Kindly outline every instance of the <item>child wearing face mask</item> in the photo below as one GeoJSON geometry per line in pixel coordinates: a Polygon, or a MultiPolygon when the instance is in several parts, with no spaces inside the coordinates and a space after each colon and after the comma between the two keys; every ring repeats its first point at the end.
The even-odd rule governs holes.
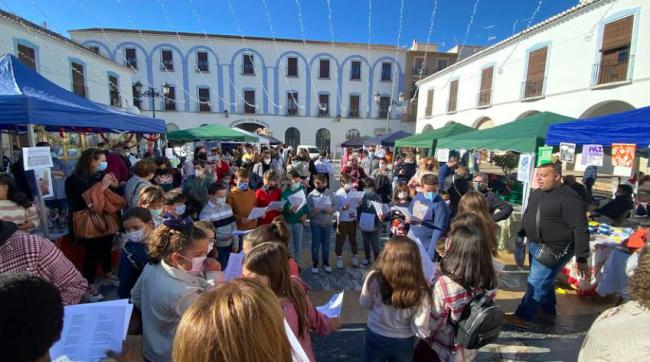
{"type": "Polygon", "coordinates": [[[215,227],[215,245],[218,255],[217,259],[224,269],[226,266],[231,252],[237,252],[239,248],[239,239],[235,236],[233,236],[233,232],[237,229],[234,215],[231,207],[226,202],[226,189],[220,182],[214,182],[208,189],[208,193],[209,197],[207,205],[203,208],[199,216],[200,220],[208,221],[215,227]]]}
{"type": "Polygon", "coordinates": [[[137,207],[127,210],[122,217],[122,224],[125,232],[123,236],[126,240],[121,249],[118,272],[119,286],[117,291],[119,298],[130,298],[132,289],[148,261],[148,254],[146,246],[146,240],[153,230],[153,220],[151,214],[147,208],[137,207]]]}
{"type": "Polygon", "coordinates": [[[151,185],[153,186],[148,186],[143,189],[140,194],[137,203],[137,207],[141,207],[149,210],[153,220],[154,226],[159,226],[162,222],[163,207],[165,200],[164,195],[160,187],[151,185]]]}
{"type": "Polygon", "coordinates": [[[226,199],[226,203],[231,207],[234,215],[238,230],[250,230],[256,228],[258,219],[248,219],[249,214],[255,206],[256,200],[256,194],[249,186],[249,171],[245,168],[239,168],[235,174],[235,185],[231,190],[226,199]]]}
{"type": "Polygon", "coordinates": [[[299,266],[301,264],[302,244],[304,228],[304,224],[307,218],[307,204],[292,206],[289,201],[289,197],[302,192],[306,200],[307,193],[301,181],[302,181],[298,172],[292,170],[288,173],[291,180],[291,182],[281,194],[281,199],[285,201],[283,212],[284,219],[289,226],[291,233],[291,238],[290,249],[295,258],[299,266]]]}
{"type": "Polygon", "coordinates": [[[358,204],[348,198],[348,194],[355,189],[352,177],[346,174],[342,174],[340,181],[342,187],[335,193],[338,200],[336,236],[335,252],[337,256],[336,265],[338,269],[343,269],[343,258],[342,256],[344,243],[348,238],[352,254],[352,267],[359,267],[359,262],[357,258],[357,244],[356,240],[357,226],[357,212],[358,204]]]}
{"type": "Polygon", "coordinates": [[[329,264],[330,241],[332,226],[332,216],[338,206],[338,200],[332,191],[328,189],[327,179],[324,174],[317,174],[314,179],[314,183],[315,189],[311,191],[307,197],[307,204],[310,221],[310,229],[312,237],[311,256],[313,265],[311,270],[312,274],[319,274],[319,259],[321,259],[324,271],[331,274],[332,270],[329,264]]]}
{"type": "MultiPolygon", "coordinates": [[[[281,195],[281,189],[278,187],[279,177],[278,173],[272,169],[268,169],[263,176],[263,186],[255,192],[256,200],[256,207],[265,207],[274,201],[280,201],[281,195]]],[[[258,226],[270,224],[274,218],[280,214],[282,210],[267,210],[266,214],[258,220],[258,226]]]]}
{"type": "Polygon", "coordinates": [[[182,314],[199,296],[202,292],[208,289],[218,276],[220,267],[217,261],[207,257],[211,244],[207,233],[190,223],[173,219],[166,219],[147,240],[150,260],[131,291],[131,301],[141,311],[143,331],[143,353],[146,360],[153,361],[172,361],[172,344],[175,330],[182,314]]]}
{"type": "Polygon", "coordinates": [[[252,188],[257,190],[264,185],[264,175],[269,171],[274,169],[272,162],[272,158],[271,154],[268,150],[264,150],[261,154],[260,162],[256,163],[253,167],[252,172],[251,183],[252,188]]]}
{"type": "Polygon", "coordinates": [[[404,184],[400,184],[395,187],[393,194],[391,206],[404,207],[409,207],[411,202],[411,198],[409,194],[409,187],[404,184]]]}
{"type": "Polygon", "coordinates": [[[164,198],[165,202],[164,201],[163,213],[163,218],[172,218],[181,219],[186,215],[187,209],[186,203],[187,199],[185,195],[178,193],[167,193],[164,198]]]}

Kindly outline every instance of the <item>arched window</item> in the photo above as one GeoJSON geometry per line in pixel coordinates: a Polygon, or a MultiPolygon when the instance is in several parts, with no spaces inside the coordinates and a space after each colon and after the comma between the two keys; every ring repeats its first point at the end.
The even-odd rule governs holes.
{"type": "Polygon", "coordinates": [[[300,143],[300,132],[297,128],[293,127],[289,127],[285,132],[285,144],[287,147],[290,146],[295,150],[300,143]]]}
{"type": "Polygon", "coordinates": [[[360,132],[356,129],[351,129],[346,132],[346,137],[345,135],[346,140],[352,138],[356,137],[360,137],[360,132]]]}
{"type": "Polygon", "coordinates": [[[331,134],[329,130],[325,128],[320,128],[316,133],[316,147],[320,149],[321,151],[325,151],[329,152],[330,151],[331,141],[331,134]]]}

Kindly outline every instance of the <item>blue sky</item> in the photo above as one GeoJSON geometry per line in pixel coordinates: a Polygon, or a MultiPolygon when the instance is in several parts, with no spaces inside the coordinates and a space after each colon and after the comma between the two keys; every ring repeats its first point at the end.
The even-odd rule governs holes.
{"type": "MultiPolygon", "coordinates": [[[[276,37],[313,39],[330,41],[331,37],[329,15],[331,14],[334,40],[367,43],[369,39],[374,43],[396,45],[397,41],[402,0],[369,0],[340,0],[329,0],[331,12],[328,11],[328,0],[72,0],[0,0],[0,8],[14,13],[38,24],[47,23],[49,28],[66,35],[68,29],[95,27],[137,28],[160,30],[215,33],[241,35],[272,36],[272,27],[276,37]],[[300,27],[298,4],[301,8],[303,28],[300,27]],[[368,20],[370,12],[371,16],[370,27],[368,20]]],[[[460,43],[483,45],[492,44],[524,28],[539,6],[531,25],[577,4],[576,0],[404,0],[402,30],[399,45],[408,46],[414,38],[421,42],[427,41],[433,8],[437,5],[430,41],[438,44],[441,51],[460,43]],[[468,25],[473,13],[474,18],[468,32],[468,25]]]]}

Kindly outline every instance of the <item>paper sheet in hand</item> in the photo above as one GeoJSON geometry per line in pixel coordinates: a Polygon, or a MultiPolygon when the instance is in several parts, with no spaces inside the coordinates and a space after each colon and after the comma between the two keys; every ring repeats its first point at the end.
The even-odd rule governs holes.
{"type": "Polygon", "coordinates": [[[340,317],[341,313],[344,292],[340,292],[332,296],[329,301],[325,304],[316,308],[319,312],[329,317],[329,318],[333,318],[340,317]]]}
{"type": "Polygon", "coordinates": [[[377,215],[384,214],[382,215],[387,215],[390,211],[388,204],[383,204],[375,201],[371,201],[372,204],[376,211],[377,215]]]}
{"type": "Polygon", "coordinates": [[[230,254],[226,268],[224,272],[224,276],[226,281],[230,281],[242,275],[244,256],[245,256],[243,252],[238,253],[230,253],[230,254]]]}
{"type": "Polygon", "coordinates": [[[332,203],[330,198],[328,197],[318,197],[313,199],[314,201],[314,206],[321,209],[327,208],[332,206],[332,203]]]}
{"type": "Polygon", "coordinates": [[[351,191],[347,196],[348,201],[353,202],[360,203],[360,202],[363,197],[365,193],[364,191],[351,191]]]}
{"type": "Polygon", "coordinates": [[[417,245],[421,256],[423,272],[427,281],[433,281],[436,277],[436,272],[435,263],[431,259],[419,238],[416,237],[411,230],[407,236],[413,240],[414,240],[417,245]]]}
{"type": "Polygon", "coordinates": [[[265,207],[262,208],[254,207],[251,211],[248,217],[248,219],[257,219],[262,217],[266,212],[267,208],[265,207]]]}
{"type": "Polygon", "coordinates": [[[74,305],[64,307],[64,324],[60,340],[54,344],[50,350],[51,358],[57,358],[64,355],[74,361],[98,361],[105,357],[106,350],[112,350],[118,352],[122,351],[122,343],[126,336],[133,307],[127,300],[122,300],[100,303],[74,305]]]}
{"type": "Polygon", "coordinates": [[[267,210],[281,210],[283,207],[286,201],[271,201],[267,206],[267,210]]]}
{"type": "Polygon", "coordinates": [[[298,209],[302,208],[306,203],[306,197],[304,192],[301,191],[291,195],[287,198],[292,208],[293,207],[298,206],[298,209]]]}

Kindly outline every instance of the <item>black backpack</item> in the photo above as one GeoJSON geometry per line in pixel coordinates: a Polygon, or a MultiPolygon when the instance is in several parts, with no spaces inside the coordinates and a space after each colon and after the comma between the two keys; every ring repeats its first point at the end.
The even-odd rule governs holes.
{"type": "Polygon", "coordinates": [[[460,345],[467,349],[478,349],[496,340],[499,335],[504,323],[504,314],[489,296],[487,292],[483,291],[478,293],[473,293],[471,289],[465,288],[472,296],[470,303],[464,307],[460,320],[457,322],[451,322],[455,333],[455,343],[460,345]]]}

